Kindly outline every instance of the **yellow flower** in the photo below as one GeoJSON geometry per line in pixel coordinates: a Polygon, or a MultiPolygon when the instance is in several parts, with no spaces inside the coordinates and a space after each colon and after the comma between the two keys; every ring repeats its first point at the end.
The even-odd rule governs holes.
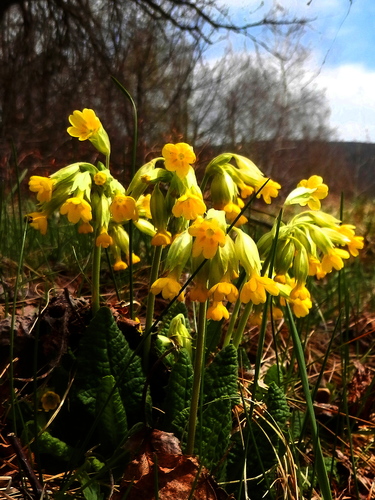
{"type": "Polygon", "coordinates": [[[239,187],[241,192],[241,197],[245,199],[252,195],[254,191],[254,188],[251,186],[247,185],[244,183],[239,183],[239,187]]]}
{"type": "MultiPolygon", "coordinates": [[[[268,204],[272,202],[271,198],[276,198],[278,195],[278,190],[281,189],[281,185],[278,183],[270,179],[261,190],[258,194],[257,198],[263,197],[264,201],[268,204]]],[[[264,184],[267,180],[267,178],[262,178],[257,182],[256,186],[256,190],[260,189],[264,184]]]]}
{"type": "Polygon", "coordinates": [[[207,313],[207,319],[211,319],[215,321],[219,321],[223,319],[228,319],[229,317],[229,313],[228,311],[221,301],[213,301],[212,305],[208,308],[207,313]]]}
{"type": "Polygon", "coordinates": [[[322,271],[326,273],[330,273],[333,268],[337,270],[341,270],[344,266],[343,259],[347,259],[351,256],[348,251],[338,248],[331,248],[328,253],[324,255],[321,263],[322,271]]]}
{"type": "Polygon", "coordinates": [[[275,282],[282,284],[286,284],[286,278],[285,274],[278,274],[276,275],[275,275],[273,279],[274,279],[275,282]]]}
{"type": "Polygon", "coordinates": [[[290,301],[291,301],[294,314],[299,318],[304,317],[309,314],[309,310],[312,308],[312,303],[310,297],[310,293],[304,285],[298,284],[293,288],[290,294],[290,301]]]}
{"type": "MultiPolygon", "coordinates": [[[[151,292],[155,295],[162,293],[163,299],[172,299],[178,295],[181,289],[180,283],[176,280],[174,276],[170,274],[170,275],[164,278],[160,278],[155,281],[151,287],[151,292]]],[[[184,297],[183,292],[178,298],[178,300],[182,301],[184,297]]]]}
{"type": "Polygon", "coordinates": [[[209,291],[209,296],[212,296],[214,302],[218,302],[222,301],[227,300],[232,303],[236,301],[238,297],[239,293],[236,287],[232,283],[225,281],[221,281],[212,287],[209,291]]]}
{"type": "Polygon", "coordinates": [[[61,400],[59,395],[56,393],[52,391],[46,391],[41,398],[42,408],[46,411],[52,410],[56,409],[59,405],[61,400]]]}
{"type": "Polygon", "coordinates": [[[190,300],[199,302],[204,303],[208,298],[209,291],[205,285],[201,283],[196,283],[194,287],[190,290],[189,295],[190,300]]]}
{"type": "Polygon", "coordinates": [[[66,130],[72,137],[77,137],[81,141],[87,140],[99,131],[102,126],[101,122],[92,109],[85,108],[83,111],[75,110],[72,115],[69,116],[69,122],[73,125],[66,130]]]}
{"type": "Polygon", "coordinates": [[[305,179],[300,182],[296,187],[304,187],[310,189],[316,189],[316,192],[311,193],[310,198],[307,202],[303,204],[301,202],[301,206],[308,205],[311,210],[320,210],[321,206],[320,200],[324,199],[328,194],[328,186],[323,183],[323,177],[316,175],[312,175],[309,179],[305,179]]]}
{"type": "Polygon", "coordinates": [[[141,259],[140,258],[140,257],[133,253],[132,256],[132,264],[134,264],[139,263],[141,259]]]}
{"type": "Polygon", "coordinates": [[[347,245],[349,251],[352,256],[356,256],[360,255],[358,250],[363,249],[364,245],[364,238],[361,236],[354,236],[351,240],[347,245]]]}
{"type": "Polygon", "coordinates": [[[350,239],[355,236],[355,226],[353,225],[347,224],[343,224],[337,228],[338,232],[343,235],[350,239]]]}
{"type": "Polygon", "coordinates": [[[29,183],[29,189],[33,192],[37,192],[37,200],[42,203],[44,202],[48,202],[51,200],[52,196],[53,185],[57,182],[53,179],[45,177],[39,176],[31,176],[29,183]]]}
{"type": "Polygon", "coordinates": [[[151,244],[155,246],[165,246],[170,244],[172,240],[171,233],[168,231],[158,231],[154,236],[151,241],[151,244]]]}
{"type": "Polygon", "coordinates": [[[250,325],[255,326],[261,326],[263,319],[263,314],[262,310],[254,310],[249,319],[250,325]]]}
{"type": "Polygon", "coordinates": [[[196,156],[191,146],[185,143],[170,144],[170,143],[164,146],[162,150],[162,155],[165,160],[165,168],[169,171],[175,172],[179,178],[184,178],[189,173],[190,165],[196,161],[196,156]]]}
{"type": "Polygon", "coordinates": [[[178,198],[175,204],[172,209],[172,212],[175,217],[179,217],[183,216],[186,220],[195,220],[198,216],[202,216],[206,210],[206,206],[201,196],[192,193],[188,191],[187,193],[178,198]]]}
{"type": "Polygon", "coordinates": [[[150,209],[150,202],[151,194],[146,194],[148,195],[141,195],[138,199],[136,203],[137,208],[138,212],[139,215],[144,217],[148,219],[151,219],[152,217],[150,209]]]}
{"type": "Polygon", "coordinates": [[[136,205],[136,201],[134,198],[120,194],[118,194],[114,197],[110,207],[110,211],[115,222],[123,222],[131,219],[137,221],[139,217],[138,216],[138,211],[136,205]]]}
{"type": "Polygon", "coordinates": [[[108,234],[106,229],[104,228],[102,228],[100,234],[96,239],[96,246],[102,246],[103,248],[107,248],[111,245],[113,244],[113,240],[111,236],[108,234]]]}
{"type": "Polygon", "coordinates": [[[116,271],[123,270],[127,269],[128,265],[119,258],[118,258],[113,266],[113,269],[116,271]]]}
{"type": "Polygon", "coordinates": [[[94,175],[94,183],[97,185],[104,185],[107,181],[107,175],[105,172],[101,171],[94,175]]]}
{"type": "Polygon", "coordinates": [[[196,257],[203,253],[204,258],[208,259],[213,258],[219,245],[222,247],[225,245],[226,237],[225,232],[220,228],[217,219],[204,219],[200,217],[190,226],[188,230],[191,235],[195,237],[195,240],[193,244],[192,256],[196,257]]]}
{"type": "Polygon", "coordinates": [[[279,290],[275,282],[271,279],[267,277],[263,277],[256,273],[254,273],[251,277],[247,283],[245,283],[241,291],[240,298],[241,302],[246,303],[252,301],[255,305],[266,302],[266,291],[272,295],[276,296],[279,294],[279,290]]]}
{"type": "Polygon", "coordinates": [[[272,309],[272,319],[275,320],[281,320],[283,317],[283,312],[280,308],[273,306],[272,309]]]}
{"type": "MultiPolygon", "coordinates": [[[[229,223],[232,223],[241,211],[241,207],[231,202],[227,204],[223,208],[226,214],[226,218],[229,223]]],[[[239,227],[239,226],[244,224],[249,220],[243,215],[241,215],[237,222],[236,221],[235,227],[239,227]]]]}
{"type": "Polygon", "coordinates": [[[81,197],[73,197],[68,199],[61,207],[59,212],[63,215],[67,215],[69,222],[76,224],[81,218],[83,222],[88,222],[92,219],[92,215],[91,208],[90,204],[81,197]]]}
{"type": "Polygon", "coordinates": [[[323,271],[321,262],[315,257],[310,255],[309,260],[309,268],[308,275],[310,276],[314,276],[314,275],[319,279],[324,278],[326,274],[327,273],[323,271]]]}
{"type": "Polygon", "coordinates": [[[364,238],[361,236],[356,236],[354,230],[356,226],[346,224],[342,224],[338,229],[340,233],[348,237],[351,240],[347,244],[349,252],[353,256],[359,256],[359,251],[357,250],[363,249],[364,245],[364,238]]]}
{"type": "Polygon", "coordinates": [[[39,231],[43,235],[45,235],[47,231],[48,223],[47,218],[47,214],[43,212],[35,212],[28,214],[28,221],[33,228],[39,231]]]}
{"type": "Polygon", "coordinates": [[[88,222],[82,222],[78,228],[78,233],[83,234],[88,234],[93,232],[94,230],[90,223],[88,222]]]}

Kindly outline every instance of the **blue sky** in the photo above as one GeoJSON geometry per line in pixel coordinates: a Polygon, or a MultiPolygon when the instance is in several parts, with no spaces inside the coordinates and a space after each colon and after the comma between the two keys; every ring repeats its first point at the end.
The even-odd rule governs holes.
{"type": "MultiPolygon", "coordinates": [[[[310,19],[314,19],[306,32],[304,41],[311,51],[311,56],[308,69],[314,76],[314,85],[325,90],[331,110],[331,126],[335,128],[337,139],[346,141],[375,142],[375,0],[303,0],[237,0],[222,0],[221,4],[226,5],[233,20],[237,22],[250,22],[260,18],[271,8],[278,4],[288,10],[289,14],[310,19]]],[[[245,43],[244,37],[238,35],[230,37],[230,42],[234,50],[242,50],[245,43]]],[[[223,42],[211,49],[211,57],[215,57],[227,42],[223,42]]],[[[247,43],[250,51],[251,44],[247,43]]]]}

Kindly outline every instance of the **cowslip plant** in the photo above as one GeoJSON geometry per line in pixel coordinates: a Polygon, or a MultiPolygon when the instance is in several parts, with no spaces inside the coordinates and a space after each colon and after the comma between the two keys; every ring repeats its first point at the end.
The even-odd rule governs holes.
{"type": "MultiPolygon", "coordinates": [[[[95,315],[100,308],[99,281],[102,248],[109,248],[113,259],[113,270],[118,271],[126,269],[130,261],[136,265],[140,260],[123,225],[132,220],[135,228],[149,236],[154,252],[151,268],[143,341],[143,369],[148,372],[152,333],[160,318],[154,319],[155,296],[159,294],[169,302],[182,301],[188,295],[190,302],[198,304],[196,336],[192,341],[181,319],[175,320],[168,340],[181,349],[179,363],[172,371],[169,387],[173,389],[185,376],[189,383],[184,389],[184,399],[177,404],[175,413],[166,417],[168,428],[182,428],[183,424],[174,422],[177,414],[185,414],[187,421],[186,453],[191,454],[197,451],[196,441],[199,404],[203,404],[202,394],[207,322],[229,322],[224,335],[220,360],[230,358],[231,370],[234,366],[235,350],[239,347],[249,318],[264,326],[268,318],[262,317],[271,303],[274,318],[280,317],[285,309],[290,324],[292,311],[297,318],[306,317],[312,307],[311,293],[308,287],[308,276],[322,279],[334,270],[340,270],[350,255],[357,256],[363,245],[363,237],[355,235],[355,227],[341,221],[321,210],[321,201],[328,195],[328,188],[318,174],[302,181],[286,198],[273,228],[256,242],[247,231],[247,209],[257,197],[269,205],[282,187],[278,183],[266,177],[250,159],[234,153],[222,153],[209,162],[199,183],[193,167],[197,157],[188,143],[167,144],[162,148],[161,155],[140,167],[126,188],[110,172],[110,143],[107,133],[93,110],[85,109],[71,114],[68,133],[82,141],[88,139],[105,158],[105,164],[78,162],[63,168],[49,177],[32,176],[29,183],[30,190],[36,193],[39,210],[29,214],[30,225],[43,235],[47,234],[49,217],[57,211],[78,227],[78,233],[94,233],[93,244],[92,307],[95,315]],[[309,208],[296,214],[295,205],[309,208]],[[164,253],[166,257],[161,273],[161,260],[164,253]],[[183,413],[189,398],[188,413],[183,413]]],[[[201,454],[208,455],[210,465],[224,451],[206,448],[201,454]]],[[[226,393],[225,412],[231,411],[234,388],[226,393]]],[[[106,390],[111,391],[114,382],[108,378],[106,390]]],[[[223,434],[229,435],[229,425],[223,434]]]]}

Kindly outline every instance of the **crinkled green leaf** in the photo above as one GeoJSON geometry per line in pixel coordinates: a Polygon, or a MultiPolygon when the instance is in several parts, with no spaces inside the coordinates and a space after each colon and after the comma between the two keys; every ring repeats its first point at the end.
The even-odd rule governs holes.
{"type": "Polygon", "coordinates": [[[52,436],[48,431],[44,431],[38,438],[38,449],[40,453],[46,453],[66,462],[68,462],[72,457],[74,449],[63,441],[57,438],[52,436]]]}
{"type": "Polygon", "coordinates": [[[87,472],[82,472],[77,475],[77,480],[81,483],[83,487],[82,492],[85,500],[103,500],[105,496],[100,490],[100,485],[96,480],[92,481],[89,476],[87,472]],[[84,487],[86,483],[89,486],[84,487]]]}
{"type": "Polygon", "coordinates": [[[278,364],[274,364],[269,367],[265,375],[264,379],[265,385],[270,385],[273,381],[277,386],[281,386],[283,382],[283,376],[282,367],[276,365],[278,364]]]}
{"type": "Polygon", "coordinates": [[[90,414],[95,416],[97,390],[103,378],[112,375],[117,383],[120,379],[118,387],[120,396],[125,408],[128,423],[133,424],[139,420],[142,396],[145,379],[142,369],[140,358],[134,355],[122,333],[117,326],[109,309],[103,306],[94,317],[84,334],[77,357],[78,366],[75,383],[77,390],[77,397],[83,403],[90,414]]]}
{"type": "Polygon", "coordinates": [[[206,360],[214,352],[216,351],[219,343],[222,331],[223,320],[219,321],[215,321],[209,320],[207,324],[206,331],[206,360]]]}
{"type": "Polygon", "coordinates": [[[181,347],[177,360],[173,366],[166,389],[166,397],[164,405],[165,410],[164,425],[165,430],[173,432],[181,439],[185,427],[184,423],[180,421],[180,415],[185,409],[189,408],[192,394],[193,374],[193,369],[188,351],[181,347]]]}
{"type": "Polygon", "coordinates": [[[278,426],[282,429],[284,428],[286,422],[290,415],[290,411],[283,390],[275,382],[271,382],[269,386],[268,392],[266,398],[266,402],[268,411],[271,416],[278,426]]]}
{"type": "Polygon", "coordinates": [[[114,449],[120,444],[126,435],[127,431],[127,421],[125,409],[122,401],[120,395],[118,388],[113,389],[115,385],[115,379],[111,374],[102,379],[101,383],[97,390],[96,407],[96,413],[99,417],[98,431],[102,444],[105,448],[114,449]]]}
{"type": "Polygon", "coordinates": [[[238,375],[237,352],[236,348],[231,344],[219,352],[212,362],[205,371],[204,382],[204,405],[202,415],[201,429],[202,435],[202,444],[201,455],[202,463],[209,468],[218,463],[225,453],[229,443],[231,433],[232,421],[231,409],[237,399],[237,379],[238,375]]]}

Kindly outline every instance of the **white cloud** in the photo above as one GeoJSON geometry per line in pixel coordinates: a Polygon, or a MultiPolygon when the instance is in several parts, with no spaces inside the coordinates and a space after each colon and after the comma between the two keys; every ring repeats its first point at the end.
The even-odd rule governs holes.
{"type": "Polygon", "coordinates": [[[244,0],[225,0],[219,3],[228,7],[230,11],[234,9],[241,9],[242,14],[246,11],[250,13],[259,13],[263,14],[268,12],[273,8],[279,7],[288,11],[293,15],[309,17],[321,17],[327,14],[335,15],[342,12],[349,7],[349,0],[347,0],[347,5],[345,0],[300,0],[244,0]]]}
{"type": "MultiPolygon", "coordinates": [[[[364,41],[369,38],[361,29],[362,16],[365,11],[367,16],[375,13],[375,2],[371,0],[304,0],[264,0],[262,8],[256,9],[262,4],[261,0],[223,0],[222,4],[227,4],[231,17],[247,22],[261,17],[278,3],[288,10],[291,16],[311,18],[317,19],[307,31],[304,41],[312,51],[309,64],[312,75],[322,68],[315,80],[316,86],[326,89],[326,96],[331,109],[331,126],[337,129],[337,135],[340,140],[352,141],[375,142],[375,72],[364,65],[371,60],[366,56],[373,53],[364,41]],[[358,55],[358,64],[343,64],[343,58],[350,59],[351,54],[347,49],[349,44],[358,55]],[[360,59],[364,64],[360,64],[360,59]]],[[[241,52],[245,45],[243,40],[233,36],[229,38],[236,52],[241,52]]],[[[213,60],[223,53],[224,41],[220,46],[214,47],[208,54],[213,60]]],[[[249,43],[248,50],[252,48],[249,43]]]]}
{"type": "Polygon", "coordinates": [[[331,126],[337,129],[339,139],[348,141],[371,142],[375,142],[375,96],[374,92],[375,84],[375,71],[369,70],[362,65],[348,64],[333,68],[323,68],[316,81],[319,86],[326,89],[326,95],[331,108],[331,126]]]}

